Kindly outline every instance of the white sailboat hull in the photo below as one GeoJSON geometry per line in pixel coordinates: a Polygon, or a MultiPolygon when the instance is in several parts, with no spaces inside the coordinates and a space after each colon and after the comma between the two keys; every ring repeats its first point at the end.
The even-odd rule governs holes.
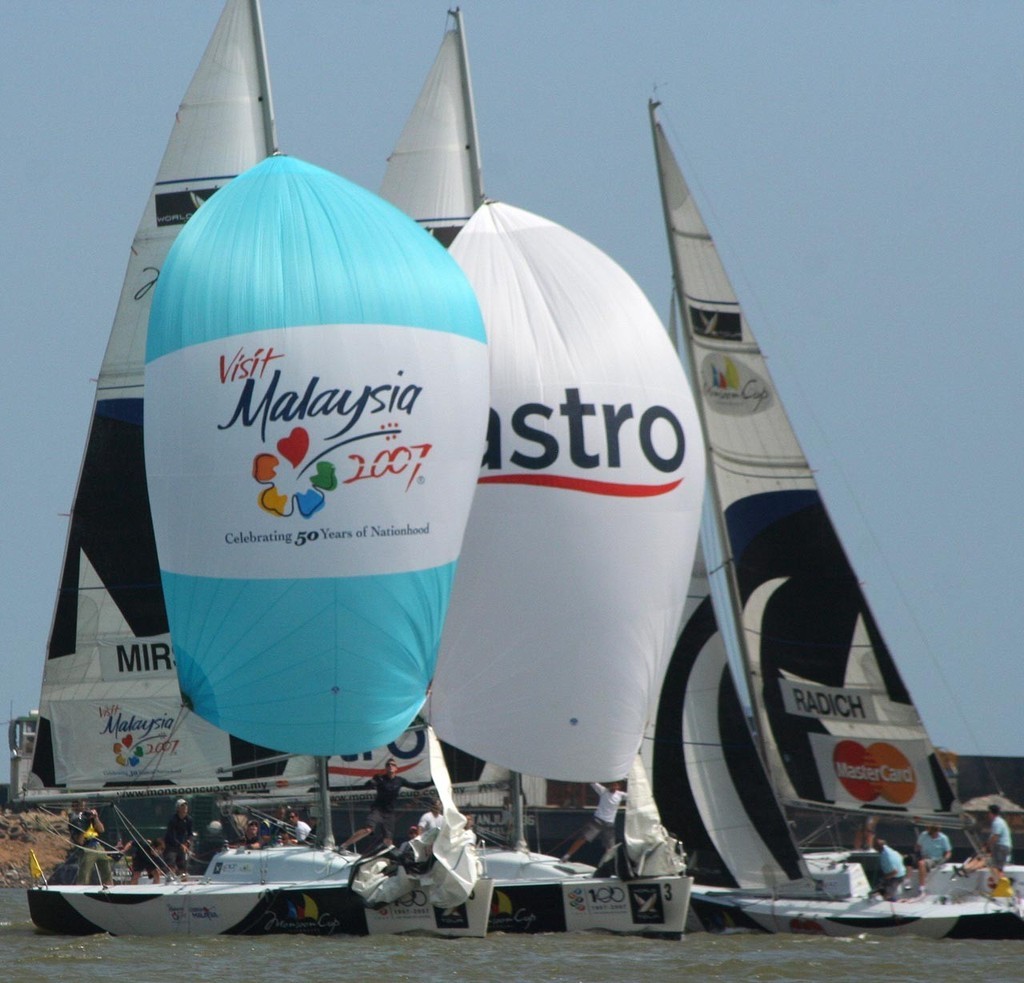
{"type": "Polygon", "coordinates": [[[514,850],[482,850],[480,854],[486,877],[494,881],[494,889],[489,926],[491,932],[519,933],[604,931],[609,933],[675,938],[682,936],[688,913],[692,878],[684,875],[671,875],[624,880],[617,877],[595,876],[595,869],[583,864],[561,863],[554,857],[514,850]]]}
{"type": "MultiPolygon", "coordinates": [[[[929,873],[924,894],[920,895],[916,872],[906,878],[901,899],[889,902],[868,894],[845,898],[822,896],[798,898],[770,897],[758,892],[698,886],[693,892],[692,909],[705,930],[720,932],[745,931],[791,934],[815,934],[842,938],[867,933],[885,936],[910,935],[928,938],[1024,939],[1024,905],[1019,894],[999,898],[990,891],[988,870],[966,872],[958,865],[948,864],[929,873]]],[[[814,858],[808,858],[817,883],[827,891],[826,866],[815,867],[814,858]]],[[[859,871],[861,865],[836,862],[827,869],[839,877],[849,868],[859,871]]]]}
{"type": "Polygon", "coordinates": [[[870,899],[836,900],[770,898],[745,892],[696,886],[691,895],[692,910],[704,929],[715,932],[760,932],[774,934],[798,934],[849,937],[866,933],[884,936],[909,935],[927,938],[995,939],[1024,939],[1024,924],[1012,899],[978,899],[953,903],[932,896],[893,902],[870,899]]]}
{"type": "Polygon", "coordinates": [[[297,935],[375,935],[415,933],[446,937],[484,937],[491,906],[491,881],[482,878],[467,902],[445,910],[429,904],[423,891],[416,889],[389,903],[369,908],[349,885],[360,862],[336,853],[300,847],[281,847],[258,851],[231,848],[214,856],[205,874],[196,880],[166,884],[117,885],[106,888],[82,885],[36,887],[28,891],[30,914],[37,928],[64,935],[107,933],[115,935],[181,936],[290,934],[297,935]]]}

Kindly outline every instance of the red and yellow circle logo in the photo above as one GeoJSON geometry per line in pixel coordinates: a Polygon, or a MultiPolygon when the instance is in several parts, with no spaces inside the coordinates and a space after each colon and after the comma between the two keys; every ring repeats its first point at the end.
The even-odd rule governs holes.
{"type": "Polygon", "coordinates": [[[880,797],[894,804],[903,805],[910,801],[916,793],[917,783],[915,771],[907,757],[894,745],[883,742],[874,743],[866,747],[855,740],[842,740],[835,747],[833,753],[833,763],[836,775],[843,786],[853,797],[863,802],[871,802],[880,797]]]}

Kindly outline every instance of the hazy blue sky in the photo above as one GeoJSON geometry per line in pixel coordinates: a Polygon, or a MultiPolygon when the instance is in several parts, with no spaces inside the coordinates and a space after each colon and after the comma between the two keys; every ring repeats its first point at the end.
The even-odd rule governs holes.
{"type": "MultiPolygon", "coordinates": [[[[624,265],[667,318],[670,276],[646,110],[652,92],[663,102],[661,117],[720,249],[885,635],[935,742],[965,753],[1020,754],[1024,667],[1016,625],[1024,603],[1020,425],[1024,402],[1024,194],[1024,3],[938,0],[848,2],[692,0],[499,2],[464,2],[487,194],[545,215],[590,239],[624,265]]],[[[5,152],[0,159],[0,306],[4,503],[0,525],[0,712],[36,707],[66,530],[99,368],[132,240],[181,98],[220,12],[220,0],[0,0],[0,86],[5,152]]],[[[281,148],[374,189],[446,28],[446,3],[264,0],[263,11],[281,148]]]]}

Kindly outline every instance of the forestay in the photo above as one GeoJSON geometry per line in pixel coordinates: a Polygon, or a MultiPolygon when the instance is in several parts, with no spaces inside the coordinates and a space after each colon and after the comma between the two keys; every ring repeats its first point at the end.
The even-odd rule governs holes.
{"type": "Polygon", "coordinates": [[[704,457],[692,397],[664,328],[638,286],[620,267],[591,244],[552,222],[507,205],[488,203],[478,210],[450,247],[475,288],[486,321],[491,355],[492,403],[485,453],[431,699],[431,719],[440,737],[479,757],[528,774],[568,780],[609,780],[627,775],[639,748],[651,699],[659,686],[682,612],[697,532],[704,477],[704,457]]]}
{"type": "Polygon", "coordinates": [[[160,563],[183,692],[201,716],[237,734],[303,754],[349,754],[395,739],[416,715],[430,680],[482,449],[487,400],[487,356],[481,316],[469,284],[443,248],[391,205],[335,175],[291,158],[273,157],[247,172],[198,213],[174,245],[154,300],[147,353],[146,461],[160,563]]]}

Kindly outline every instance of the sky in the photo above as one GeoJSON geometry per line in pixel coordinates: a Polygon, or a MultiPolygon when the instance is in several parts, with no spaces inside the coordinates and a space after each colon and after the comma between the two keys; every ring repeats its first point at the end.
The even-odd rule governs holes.
{"type": "MultiPolygon", "coordinates": [[[[1024,413],[1024,200],[1020,167],[1024,157],[1024,6],[1013,2],[772,0],[653,0],[627,5],[599,0],[465,0],[464,11],[487,194],[561,223],[601,247],[632,275],[667,321],[671,281],[646,102],[660,99],[660,117],[720,251],[873,610],[934,742],[964,754],[1024,755],[1019,723],[1024,671],[1016,628],[1024,603],[1021,424],[1024,413]]],[[[36,707],[67,529],[95,388],[132,241],[180,101],[221,11],[220,0],[0,0],[0,90],[6,150],[0,157],[0,329],[6,354],[0,370],[4,504],[0,519],[0,713],[18,715],[36,707]]],[[[262,0],[280,149],[374,189],[441,42],[448,9],[443,1],[262,0]]]]}

